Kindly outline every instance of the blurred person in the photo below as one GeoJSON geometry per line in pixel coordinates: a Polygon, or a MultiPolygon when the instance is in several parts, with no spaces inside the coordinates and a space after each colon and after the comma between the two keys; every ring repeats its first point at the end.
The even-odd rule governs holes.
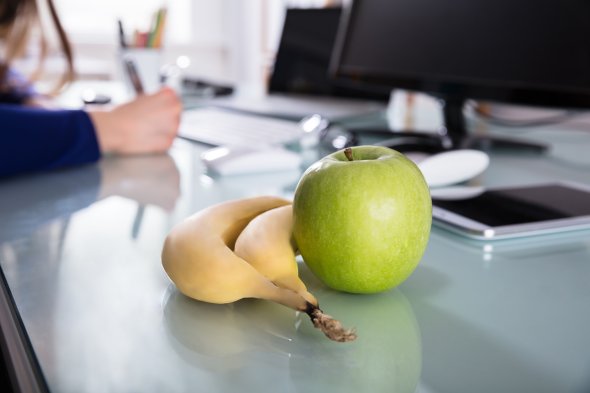
{"type": "MultiPolygon", "coordinates": [[[[57,169],[63,167],[95,162],[104,154],[135,154],[164,152],[170,147],[177,133],[182,106],[177,94],[171,88],[164,88],[153,94],[139,96],[134,100],[107,111],[49,109],[45,107],[45,98],[35,91],[31,81],[11,67],[14,60],[22,56],[35,29],[39,32],[39,46],[40,50],[39,69],[32,74],[32,80],[39,75],[48,50],[48,44],[41,25],[39,11],[36,0],[0,0],[0,94],[0,178],[27,172],[57,169]]],[[[66,61],[66,68],[54,90],[58,91],[74,79],[73,55],[70,44],[58,16],[52,0],[39,0],[46,1],[51,21],[59,39],[60,49],[66,61]]]]}

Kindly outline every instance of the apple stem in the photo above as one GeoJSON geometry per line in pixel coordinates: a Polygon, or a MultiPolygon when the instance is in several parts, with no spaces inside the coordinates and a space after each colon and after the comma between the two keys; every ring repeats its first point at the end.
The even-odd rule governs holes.
{"type": "Polygon", "coordinates": [[[354,329],[345,329],[340,322],[329,315],[325,314],[319,307],[307,302],[307,307],[305,311],[310,318],[314,326],[319,329],[331,340],[339,342],[349,342],[353,341],[358,337],[354,329]]]}
{"type": "Polygon", "coordinates": [[[353,155],[352,149],[349,147],[344,149],[344,153],[346,157],[349,161],[353,161],[354,160],[353,155]]]}

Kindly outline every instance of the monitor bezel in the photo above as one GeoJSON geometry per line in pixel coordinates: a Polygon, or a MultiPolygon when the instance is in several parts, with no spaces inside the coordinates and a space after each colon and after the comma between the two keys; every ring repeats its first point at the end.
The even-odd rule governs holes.
{"type": "Polygon", "coordinates": [[[360,67],[348,66],[342,63],[347,39],[351,31],[350,27],[359,1],[352,0],[343,7],[340,24],[329,69],[333,78],[349,80],[351,84],[357,83],[373,85],[377,87],[423,92],[445,100],[459,101],[468,99],[519,105],[571,109],[590,109],[590,90],[579,89],[571,89],[555,86],[534,86],[525,82],[516,82],[445,76],[430,74],[408,74],[397,73],[387,74],[360,67]]]}

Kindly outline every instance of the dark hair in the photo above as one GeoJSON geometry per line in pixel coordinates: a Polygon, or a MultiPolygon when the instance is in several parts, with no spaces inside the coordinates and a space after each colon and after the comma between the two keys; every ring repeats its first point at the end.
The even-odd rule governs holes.
{"type": "MultiPolygon", "coordinates": [[[[36,0],[0,0],[0,36],[5,42],[5,58],[0,60],[0,91],[5,87],[7,73],[12,61],[21,55],[28,41],[31,30],[34,26],[42,27],[40,22],[39,13],[36,0]]],[[[52,0],[46,0],[47,5],[54,28],[58,36],[61,50],[65,57],[67,67],[60,80],[55,88],[55,92],[74,79],[73,55],[71,45],[60,21],[55,7],[52,0]]],[[[43,33],[43,29],[41,29],[40,40],[41,53],[40,57],[39,68],[34,74],[37,75],[41,74],[43,61],[47,54],[47,42],[43,33]]]]}
{"type": "Polygon", "coordinates": [[[23,5],[24,3],[18,0],[3,0],[0,4],[0,26],[7,25],[11,23],[16,17],[19,11],[19,6],[23,5]]]}

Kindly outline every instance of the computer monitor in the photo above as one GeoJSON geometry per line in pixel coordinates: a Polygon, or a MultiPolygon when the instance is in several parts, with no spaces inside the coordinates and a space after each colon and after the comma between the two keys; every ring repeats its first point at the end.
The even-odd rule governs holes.
{"type": "Polygon", "coordinates": [[[375,101],[389,101],[389,89],[385,90],[378,86],[355,84],[348,86],[349,82],[347,79],[340,81],[329,76],[329,67],[340,22],[342,11],[342,7],[329,7],[325,8],[289,8],[286,12],[281,36],[269,84],[269,93],[295,93],[311,95],[369,99],[375,101]]]}
{"type": "Polygon", "coordinates": [[[442,100],[445,125],[455,147],[465,142],[469,136],[466,130],[462,110],[467,99],[566,108],[590,108],[590,1],[576,0],[353,0],[344,14],[330,70],[337,77],[359,82],[429,93],[442,100]]]}

